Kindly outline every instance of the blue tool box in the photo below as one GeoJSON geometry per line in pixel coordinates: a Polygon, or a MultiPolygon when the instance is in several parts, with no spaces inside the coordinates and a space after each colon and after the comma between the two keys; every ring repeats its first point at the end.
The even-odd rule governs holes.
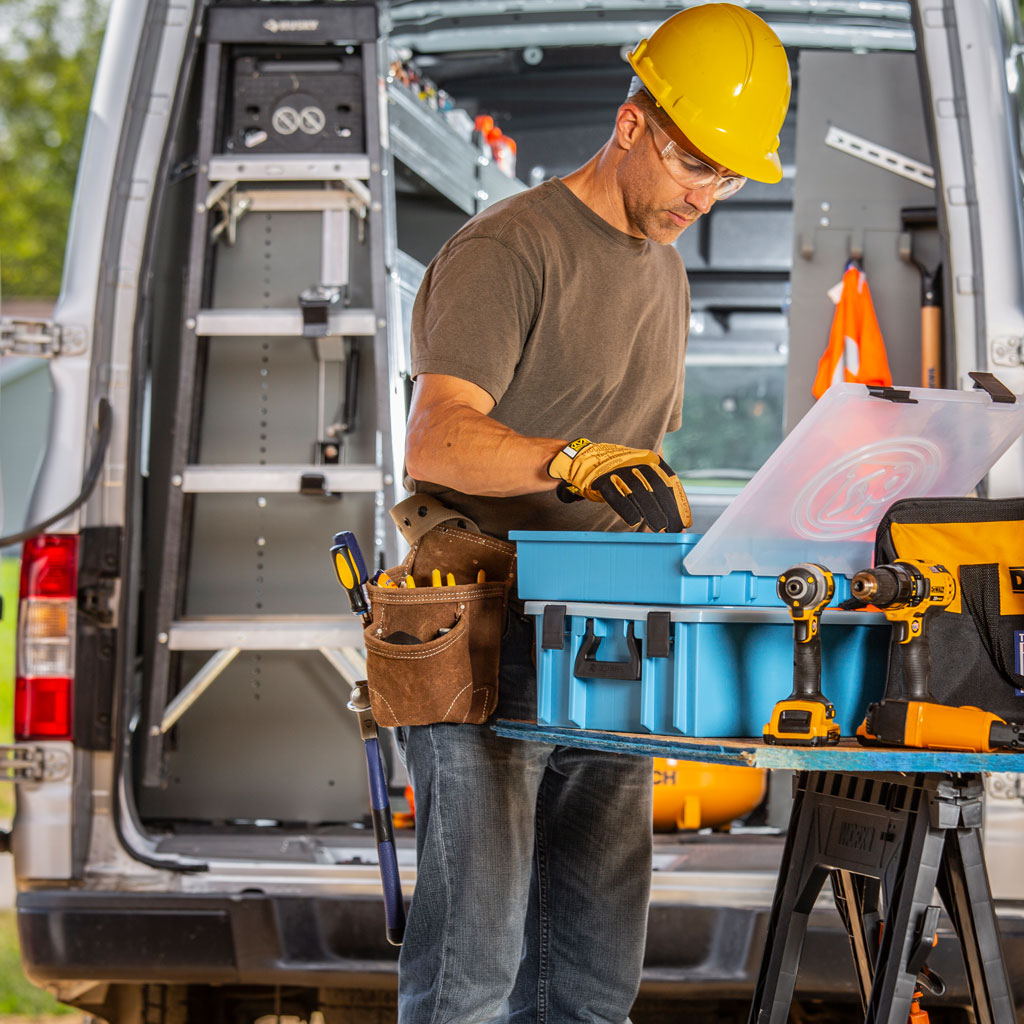
{"type": "MultiPolygon", "coordinates": [[[[657,733],[699,737],[760,736],[776,702],[790,695],[793,673],[793,624],[776,590],[777,577],[735,570],[724,575],[693,575],[682,562],[701,538],[695,534],[670,534],[515,531],[509,537],[517,543],[518,593],[537,623],[538,723],[617,732],[657,733]]],[[[833,600],[822,616],[822,690],[834,704],[842,735],[852,735],[870,702],[883,697],[891,627],[880,613],[842,612],[835,607],[849,596],[849,579],[837,574],[833,600]]]]}
{"type": "MultiPolygon", "coordinates": [[[[695,737],[759,737],[777,702],[789,695],[792,686],[793,625],[785,608],[743,607],[651,607],[606,604],[526,602],[526,611],[537,618],[538,723],[617,732],[671,734],[695,737]]],[[[822,617],[822,690],[836,707],[836,720],[844,736],[853,735],[869,703],[884,696],[890,627],[882,614],[826,610],[822,617]]]]}
{"type": "MultiPolygon", "coordinates": [[[[777,576],[735,571],[722,575],[692,575],[682,562],[701,539],[699,534],[614,533],[571,531],[513,531],[508,535],[517,545],[518,596],[521,600],[606,602],[644,604],[784,607],[776,589],[777,576]]],[[[833,606],[850,597],[847,577],[836,575],[833,606]]]]}

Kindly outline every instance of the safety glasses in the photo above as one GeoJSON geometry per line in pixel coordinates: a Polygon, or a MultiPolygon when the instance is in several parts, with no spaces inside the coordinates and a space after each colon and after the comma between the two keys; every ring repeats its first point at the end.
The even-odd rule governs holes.
{"type": "Polygon", "coordinates": [[[649,115],[646,120],[662,138],[665,144],[658,152],[670,175],[679,185],[689,188],[703,189],[713,185],[713,195],[715,200],[722,200],[734,194],[745,184],[747,179],[741,176],[723,176],[707,163],[683,148],[671,139],[666,131],[649,115]]]}

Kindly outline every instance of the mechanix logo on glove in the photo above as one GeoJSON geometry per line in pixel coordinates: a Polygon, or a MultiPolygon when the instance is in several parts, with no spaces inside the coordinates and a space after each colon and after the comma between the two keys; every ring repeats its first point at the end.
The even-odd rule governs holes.
{"type": "Polygon", "coordinates": [[[678,477],[656,452],[597,442],[581,437],[571,442],[553,458],[547,469],[552,478],[561,480],[556,492],[561,500],[569,502],[583,499],[606,502],[630,527],[644,523],[654,532],[679,532],[692,524],[692,518],[687,498],[678,477]]]}

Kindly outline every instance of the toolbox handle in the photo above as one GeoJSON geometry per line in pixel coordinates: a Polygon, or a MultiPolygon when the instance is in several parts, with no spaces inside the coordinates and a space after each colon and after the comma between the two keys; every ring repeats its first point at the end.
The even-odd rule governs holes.
{"type": "Polygon", "coordinates": [[[634,623],[630,621],[627,632],[626,641],[630,660],[623,662],[597,661],[596,654],[602,638],[594,635],[594,619],[588,618],[586,622],[586,631],[578,651],[574,665],[574,673],[575,677],[629,680],[634,681],[641,679],[641,658],[640,641],[635,638],[634,623]]]}

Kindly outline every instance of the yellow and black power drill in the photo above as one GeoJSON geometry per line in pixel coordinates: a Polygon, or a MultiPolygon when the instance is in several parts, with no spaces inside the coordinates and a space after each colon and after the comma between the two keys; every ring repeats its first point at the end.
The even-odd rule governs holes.
{"type": "Polygon", "coordinates": [[[882,610],[892,624],[901,655],[903,694],[869,705],[864,722],[856,730],[860,742],[928,749],[985,752],[1012,747],[1024,747],[1024,730],[990,712],[969,706],[957,707],[935,702],[930,690],[931,666],[927,630],[927,621],[950,605],[957,594],[957,581],[942,565],[914,559],[907,559],[857,572],[851,582],[851,600],[842,607],[872,605],[882,610]]]}
{"type": "Polygon", "coordinates": [[[794,625],[793,690],[789,696],[776,704],[770,720],[763,728],[764,741],[771,744],[814,746],[838,743],[841,731],[835,720],[835,708],[821,691],[821,644],[819,632],[821,613],[834,596],[834,576],[827,568],[815,563],[800,563],[780,574],[777,581],[777,592],[787,606],[794,625]]]}

